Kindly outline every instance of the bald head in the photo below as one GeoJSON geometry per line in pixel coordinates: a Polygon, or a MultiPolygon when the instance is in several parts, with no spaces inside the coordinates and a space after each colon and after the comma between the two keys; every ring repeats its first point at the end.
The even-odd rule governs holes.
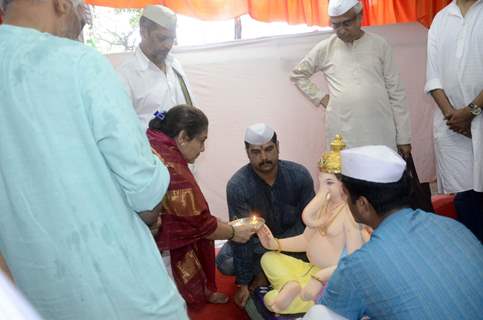
{"type": "Polygon", "coordinates": [[[85,23],[86,14],[83,0],[1,0],[5,9],[5,23],[21,27],[32,28],[42,32],[46,32],[56,36],[72,39],[77,39],[80,34],[85,23]]]}

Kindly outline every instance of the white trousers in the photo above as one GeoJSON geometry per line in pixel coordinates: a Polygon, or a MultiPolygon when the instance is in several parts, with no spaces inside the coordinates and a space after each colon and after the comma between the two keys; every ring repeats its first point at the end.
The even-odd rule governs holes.
{"type": "Polygon", "coordinates": [[[17,320],[41,320],[40,316],[36,313],[29,303],[10,281],[5,276],[1,270],[0,272],[0,319],[17,320]]]}
{"type": "Polygon", "coordinates": [[[341,316],[330,310],[330,309],[323,305],[315,305],[307,312],[303,318],[303,320],[347,320],[347,318],[341,316]]]}

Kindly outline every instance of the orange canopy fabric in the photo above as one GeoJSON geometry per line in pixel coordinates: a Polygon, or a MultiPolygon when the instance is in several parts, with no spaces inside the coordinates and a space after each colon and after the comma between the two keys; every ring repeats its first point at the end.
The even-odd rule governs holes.
{"type": "Polygon", "coordinates": [[[170,8],[177,13],[188,16],[204,20],[224,20],[229,19],[243,15],[248,12],[248,4],[246,0],[86,0],[85,2],[89,4],[117,8],[142,8],[149,4],[161,4],[170,8]]]}
{"type": "MultiPolygon", "coordinates": [[[[217,20],[230,19],[248,13],[253,19],[266,22],[279,21],[285,21],[290,24],[301,24],[325,26],[329,25],[327,13],[328,0],[85,0],[89,4],[119,8],[141,8],[148,4],[162,4],[181,14],[205,20],[217,20]]],[[[428,28],[435,14],[452,0],[361,0],[364,7],[364,25],[378,25],[419,21],[428,28]]]]}

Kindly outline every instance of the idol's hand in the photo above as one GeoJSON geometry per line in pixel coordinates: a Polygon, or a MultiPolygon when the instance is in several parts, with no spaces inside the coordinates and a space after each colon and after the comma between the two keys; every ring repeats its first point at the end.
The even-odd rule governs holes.
{"type": "Polygon", "coordinates": [[[263,225],[257,233],[258,236],[261,243],[263,247],[269,250],[280,250],[278,242],[274,237],[269,228],[265,225],[263,225]]]}

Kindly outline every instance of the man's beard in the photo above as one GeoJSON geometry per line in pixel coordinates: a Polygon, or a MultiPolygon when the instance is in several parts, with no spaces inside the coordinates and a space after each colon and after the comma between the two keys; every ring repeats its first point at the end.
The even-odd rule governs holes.
{"type": "Polygon", "coordinates": [[[155,57],[157,63],[160,64],[164,63],[168,54],[169,54],[170,50],[166,51],[164,51],[156,54],[155,57]]]}

